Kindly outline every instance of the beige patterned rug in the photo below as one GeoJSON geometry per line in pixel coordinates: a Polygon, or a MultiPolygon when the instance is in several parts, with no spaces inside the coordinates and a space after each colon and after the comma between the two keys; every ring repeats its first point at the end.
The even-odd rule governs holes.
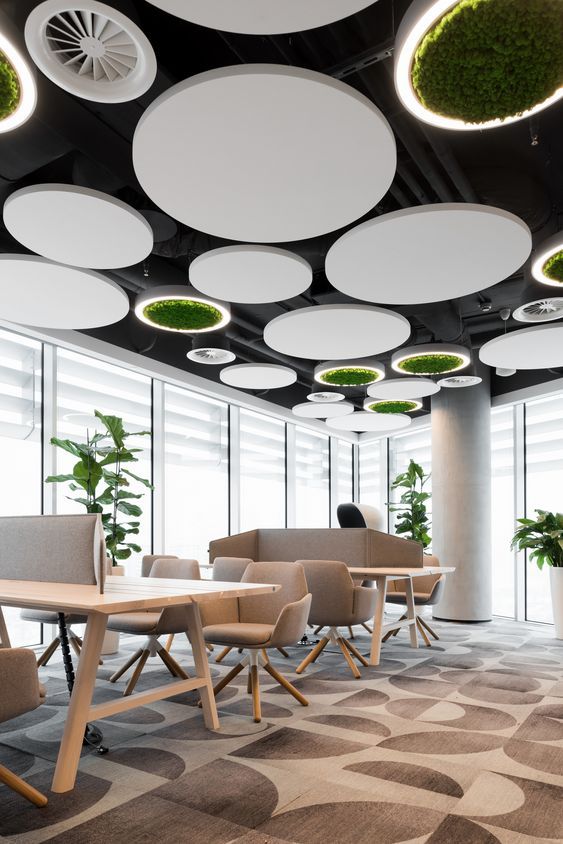
{"type": "MultiPolygon", "coordinates": [[[[497,621],[487,625],[435,624],[442,639],[431,648],[410,649],[406,631],[385,645],[379,667],[362,669],[362,679],[354,680],[340,654],[326,652],[299,680],[293,672],[304,651],[291,648],[289,661],[274,652],[271,659],[311,701],[306,709],[262,674],[263,723],[256,725],[251,721],[251,703],[243,674],[219,696],[221,733],[206,732],[193,695],[184,695],[99,722],[111,751],[105,757],[84,750],[76,790],[66,795],[49,794],[49,805],[40,811],[0,785],[0,840],[65,844],[235,844],[423,844],[526,844],[563,842],[563,642],[551,638],[552,628],[497,621]]],[[[44,791],[49,789],[68,698],[61,663],[53,663],[40,673],[49,690],[46,706],[0,727],[0,760],[44,791]]],[[[106,680],[137,644],[127,638],[119,653],[99,669],[98,701],[120,695],[124,682],[111,686],[106,680]]],[[[139,689],[161,684],[170,675],[152,659],[139,682],[139,689]]],[[[172,653],[189,670],[192,663],[186,640],[177,639],[172,653]]],[[[239,658],[235,651],[218,667],[212,663],[214,676],[225,673],[239,658]]],[[[357,632],[356,645],[367,653],[368,636],[357,632]]]]}

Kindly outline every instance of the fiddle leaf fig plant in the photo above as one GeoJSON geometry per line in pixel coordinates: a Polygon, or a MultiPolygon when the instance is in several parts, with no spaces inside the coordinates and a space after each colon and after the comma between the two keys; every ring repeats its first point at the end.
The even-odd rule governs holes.
{"type": "Polygon", "coordinates": [[[520,526],[514,534],[511,544],[511,548],[521,551],[529,551],[529,560],[535,560],[540,571],[545,564],[552,567],[559,568],[563,567],[563,514],[536,509],[537,519],[524,518],[516,519],[520,526]]]}
{"type": "Polygon", "coordinates": [[[150,430],[131,433],[126,432],[121,418],[95,411],[95,415],[105,430],[91,435],[88,431],[85,443],[53,437],[50,443],[78,458],[71,473],[50,476],[46,478],[46,483],[68,483],[70,491],[79,494],[66,497],[85,507],[88,513],[101,513],[107,550],[114,566],[120,561],[128,559],[133,551],[139,553],[143,549],[135,542],[129,541],[129,537],[139,535],[141,508],[135,501],[143,497],[144,492],[131,491],[131,480],[151,491],[153,487],[149,481],[124,468],[123,464],[138,462],[137,454],[143,449],[127,447],[127,438],[150,435],[150,430]]]}
{"type": "Polygon", "coordinates": [[[431,523],[428,516],[426,502],[431,498],[431,494],[423,490],[430,477],[429,473],[425,474],[421,466],[411,459],[406,472],[398,474],[392,484],[392,490],[403,490],[398,502],[390,502],[390,512],[396,512],[400,514],[394,530],[397,535],[403,535],[422,544],[423,548],[427,548],[431,542],[429,531],[431,523]]]}

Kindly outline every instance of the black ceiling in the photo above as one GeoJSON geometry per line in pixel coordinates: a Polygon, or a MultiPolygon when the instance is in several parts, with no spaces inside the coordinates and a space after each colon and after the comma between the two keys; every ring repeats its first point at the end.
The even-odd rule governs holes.
{"type": "MultiPolygon", "coordinates": [[[[481,202],[517,213],[530,227],[535,245],[561,227],[563,210],[563,106],[554,106],[531,119],[490,131],[460,132],[435,129],[413,119],[399,104],[392,81],[393,36],[410,0],[380,0],[364,11],[335,24],[301,33],[279,36],[241,36],[205,29],[168,15],[142,0],[110,0],[110,4],[137,22],[151,41],[158,59],[159,72],[151,90],[137,101],[113,105],[98,104],[71,96],[38,74],[39,101],[35,116],[15,133],[0,134],[0,202],[21,186],[45,182],[74,183],[114,194],[138,209],[156,209],[137,183],[131,160],[131,142],[138,119],[151,101],[177,81],[212,68],[244,62],[291,64],[335,75],[368,96],[383,111],[394,131],[398,150],[398,170],[389,192],[364,219],[408,206],[441,202],[481,202]]],[[[266,346],[261,338],[264,324],[282,312],[309,304],[354,301],[333,289],[324,273],[324,257],[343,229],[324,236],[285,245],[311,262],[315,277],[308,293],[285,302],[258,306],[234,305],[227,333],[239,361],[286,362],[298,371],[298,382],[289,389],[268,391],[267,399],[288,407],[303,400],[311,385],[314,361],[283,357],[266,346]]],[[[475,295],[433,304],[396,307],[412,323],[411,342],[460,341],[477,348],[504,328],[498,310],[545,296],[545,289],[531,281],[529,263],[504,282],[475,295]]],[[[147,266],[135,266],[109,274],[129,291],[132,303],[137,289],[163,283],[186,283],[189,263],[199,254],[228,242],[178,224],[176,236],[156,243],[147,266]]],[[[87,333],[213,380],[219,380],[219,368],[190,363],[185,356],[191,345],[189,338],[150,330],[131,314],[119,323],[87,333]]],[[[540,371],[493,380],[493,392],[498,393],[557,377],[557,373],[540,371]]],[[[22,31],[28,12],[39,3],[29,0],[4,1],[2,8],[22,31]]],[[[3,252],[25,251],[2,228],[0,246],[3,252]]],[[[197,167],[197,162],[186,160],[185,167],[197,167]]],[[[510,319],[508,330],[520,326],[510,319]]]]}

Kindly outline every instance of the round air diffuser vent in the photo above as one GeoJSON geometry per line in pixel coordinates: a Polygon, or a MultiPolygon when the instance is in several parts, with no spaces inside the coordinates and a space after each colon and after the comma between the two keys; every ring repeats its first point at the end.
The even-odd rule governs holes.
{"type": "Polygon", "coordinates": [[[438,381],[439,387],[452,388],[463,388],[476,385],[482,382],[482,378],[478,376],[468,375],[460,375],[456,376],[452,376],[441,379],[438,381]]]}
{"type": "Polygon", "coordinates": [[[35,63],[50,80],[66,91],[85,99],[97,102],[123,102],[135,99],[147,91],[154,81],[157,67],[155,55],[150,43],[141,30],[128,18],[115,9],[95,0],[86,0],[79,4],[62,0],[47,0],[39,5],[30,13],[25,26],[25,38],[28,50],[35,63]]]}
{"type": "Polygon", "coordinates": [[[197,363],[209,365],[222,365],[233,362],[237,357],[230,349],[230,344],[227,337],[215,334],[211,337],[203,335],[195,336],[192,343],[192,348],[187,354],[188,359],[197,363]]]}
{"type": "Polygon", "coordinates": [[[556,320],[563,317],[563,298],[559,297],[550,297],[526,303],[516,309],[513,313],[513,318],[518,321],[529,323],[538,323],[556,320]]]}

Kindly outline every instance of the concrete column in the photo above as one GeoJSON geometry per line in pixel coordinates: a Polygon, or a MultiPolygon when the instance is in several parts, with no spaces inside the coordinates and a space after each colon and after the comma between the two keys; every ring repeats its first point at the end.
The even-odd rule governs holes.
{"type": "Polygon", "coordinates": [[[458,621],[490,621],[492,613],[491,499],[490,381],[488,368],[478,369],[483,380],[481,384],[466,388],[444,388],[432,398],[432,546],[442,565],[456,566],[456,572],[447,576],[441,599],[433,609],[433,617],[458,621]]]}

